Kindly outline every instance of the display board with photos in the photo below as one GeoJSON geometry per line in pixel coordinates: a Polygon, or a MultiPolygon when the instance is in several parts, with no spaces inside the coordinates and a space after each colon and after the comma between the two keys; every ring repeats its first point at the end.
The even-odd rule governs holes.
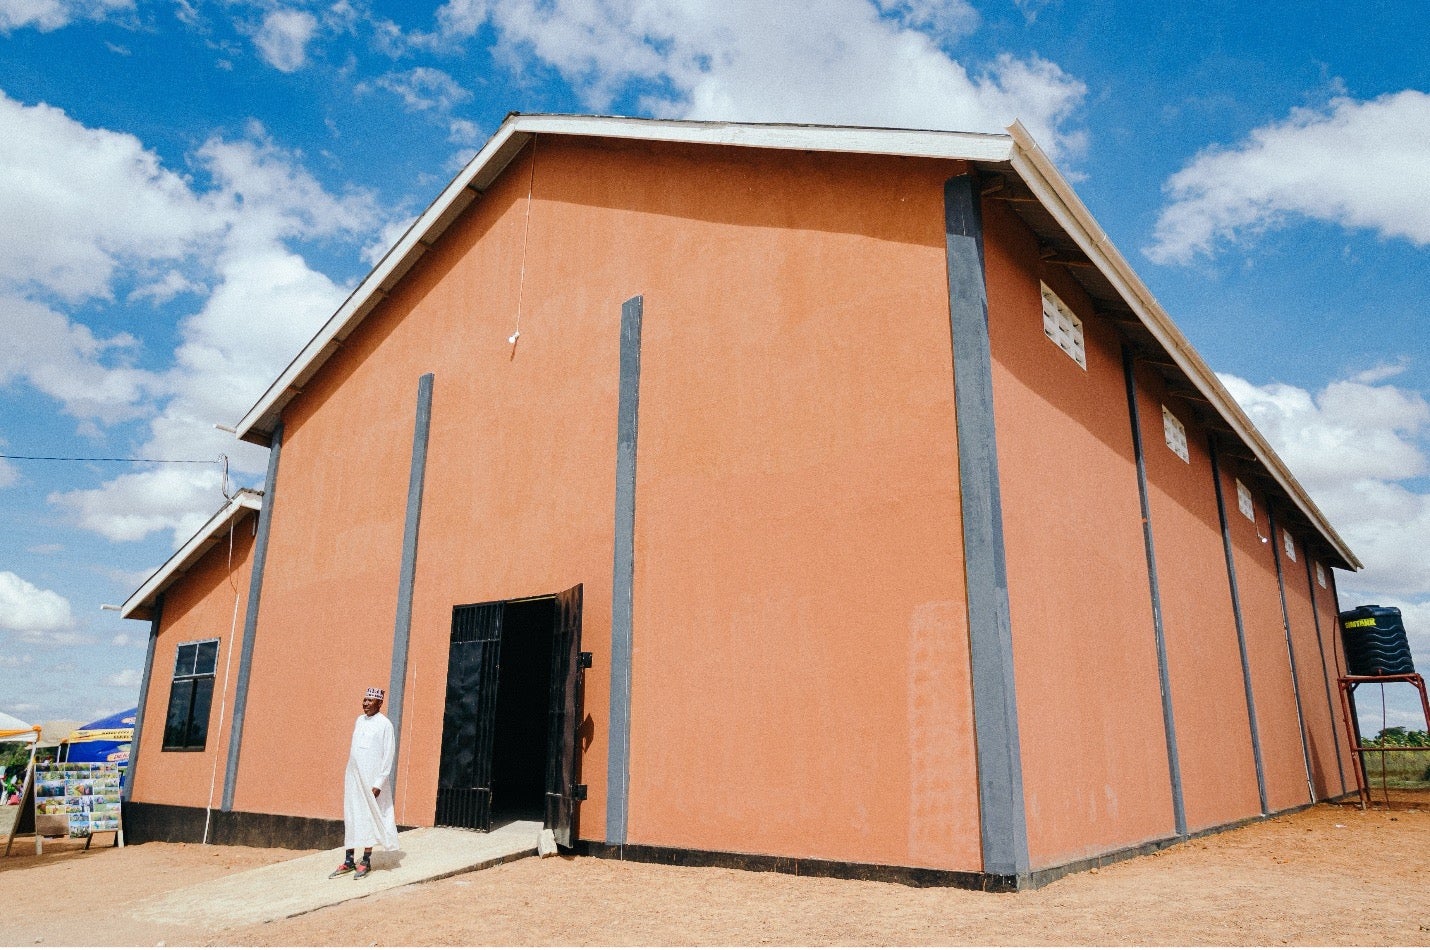
{"type": "Polygon", "coordinates": [[[34,781],[35,797],[36,832],[42,836],[64,836],[72,838],[87,838],[95,833],[108,832],[122,834],[120,780],[122,767],[113,763],[50,763],[37,765],[34,781]]]}

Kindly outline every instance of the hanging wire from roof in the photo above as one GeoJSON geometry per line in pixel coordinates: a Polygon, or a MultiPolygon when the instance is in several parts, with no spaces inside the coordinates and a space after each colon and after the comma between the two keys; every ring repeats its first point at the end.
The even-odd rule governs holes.
{"type": "Polygon", "coordinates": [[[85,457],[63,456],[37,456],[0,453],[0,458],[14,460],[40,461],[83,462],[155,463],[170,464],[215,464],[224,460],[224,456],[202,459],[163,459],[120,457],[85,457]]]}

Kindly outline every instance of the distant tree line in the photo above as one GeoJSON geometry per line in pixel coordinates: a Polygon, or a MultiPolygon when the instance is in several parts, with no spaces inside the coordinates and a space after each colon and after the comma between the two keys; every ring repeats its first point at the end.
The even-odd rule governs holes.
{"type": "Polygon", "coordinates": [[[1387,727],[1379,731],[1374,738],[1363,737],[1362,744],[1368,746],[1405,746],[1430,748],[1430,730],[1411,730],[1401,726],[1387,727]]]}

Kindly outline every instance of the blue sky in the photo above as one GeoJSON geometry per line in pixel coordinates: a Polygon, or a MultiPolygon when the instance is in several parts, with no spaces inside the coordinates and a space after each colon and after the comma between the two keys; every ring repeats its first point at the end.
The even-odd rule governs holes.
{"type": "MultiPolygon", "coordinates": [[[[573,112],[998,131],[1019,118],[1071,179],[1104,229],[1290,464],[1368,568],[1339,578],[1344,606],[1373,601],[1403,608],[1421,669],[1430,669],[1430,361],[1423,310],[1430,284],[1430,6],[1414,3],[1149,4],[1144,2],[809,0],[803,3],[673,0],[457,0],[441,5],[235,0],[0,0],[0,416],[0,455],[230,460],[235,483],[261,483],[266,453],[212,428],[238,419],[396,236],[510,112],[573,112]]],[[[147,626],[98,609],[121,601],[222,503],[219,465],[0,460],[0,709],[31,720],[98,717],[136,702],[147,626]]],[[[1392,720],[1409,721],[1410,702],[1391,697],[1392,720]]]]}

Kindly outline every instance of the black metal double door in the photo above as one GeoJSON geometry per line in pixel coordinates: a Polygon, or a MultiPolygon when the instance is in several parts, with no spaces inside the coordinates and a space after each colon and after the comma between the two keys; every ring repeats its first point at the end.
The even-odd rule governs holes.
{"type": "Polygon", "coordinates": [[[575,842],[579,800],[584,797],[584,787],[578,785],[577,734],[582,719],[583,655],[580,651],[581,586],[549,597],[458,606],[453,613],[437,798],[436,825],[491,830],[495,806],[511,805],[500,796],[531,798],[518,787],[529,783],[531,769],[544,767],[544,794],[539,805],[545,826],[552,829],[558,842],[569,848],[575,842]],[[532,678],[530,667],[534,659],[549,666],[543,685],[532,678]],[[544,749],[544,763],[529,761],[544,749]],[[508,660],[503,674],[503,650],[508,660]]]}

